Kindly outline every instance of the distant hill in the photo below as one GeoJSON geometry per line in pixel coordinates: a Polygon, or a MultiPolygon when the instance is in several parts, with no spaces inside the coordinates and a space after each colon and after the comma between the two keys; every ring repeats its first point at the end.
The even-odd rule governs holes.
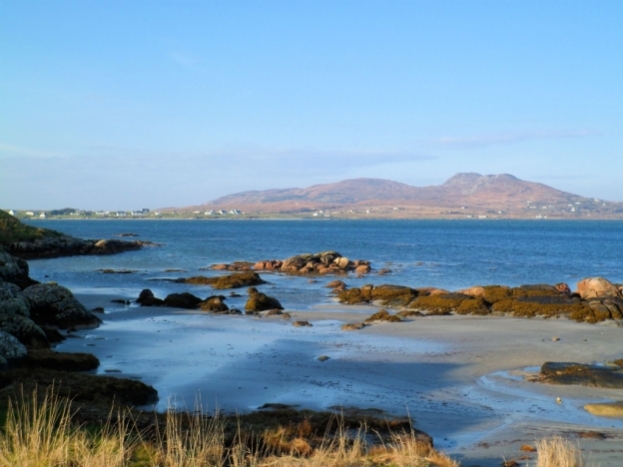
{"type": "Polygon", "coordinates": [[[571,218],[583,217],[606,218],[623,218],[623,203],[611,203],[584,197],[561,191],[543,184],[521,180],[509,174],[483,175],[476,173],[460,173],[438,186],[417,187],[389,180],[362,178],[342,181],[330,184],[315,185],[307,188],[278,189],[242,192],[222,197],[205,204],[180,209],[186,211],[240,210],[248,214],[300,214],[311,213],[347,217],[369,216],[384,217],[455,217],[476,216],[520,218],[540,217],[571,218]]]}

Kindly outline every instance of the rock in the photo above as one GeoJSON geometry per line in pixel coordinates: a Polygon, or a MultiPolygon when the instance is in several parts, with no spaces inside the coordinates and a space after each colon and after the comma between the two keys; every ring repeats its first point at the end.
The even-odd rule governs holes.
{"type": "Polygon", "coordinates": [[[466,295],[457,293],[441,293],[443,294],[424,296],[419,296],[408,305],[411,308],[426,311],[428,315],[445,315],[457,310],[466,299],[474,300],[466,295]]]}
{"type": "Polygon", "coordinates": [[[282,310],[278,309],[271,309],[273,310],[268,310],[265,314],[266,317],[273,316],[279,316],[283,315],[283,314],[282,310]]]}
{"type": "Polygon", "coordinates": [[[263,284],[265,283],[258,274],[252,271],[247,271],[224,276],[208,278],[203,276],[198,276],[187,278],[180,278],[175,280],[175,282],[198,285],[209,285],[216,289],[226,289],[246,287],[263,284]]]}
{"type": "Polygon", "coordinates": [[[555,341],[560,341],[560,338],[558,337],[552,337],[552,341],[557,342],[555,341]]]}
{"type": "Polygon", "coordinates": [[[457,314],[465,315],[469,314],[474,315],[487,315],[491,313],[491,311],[486,301],[480,296],[478,297],[464,299],[456,309],[457,314]]]}
{"type": "Polygon", "coordinates": [[[619,291],[617,286],[616,286],[606,279],[602,277],[590,277],[582,280],[577,283],[577,292],[583,300],[584,299],[599,297],[614,297],[619,296],[619,291]]]}
{"type": "Polygon", "coordinates": [[[339,257],[334,260],[334,264],[335,264],[341,269],[347,269],[349,265],[350,262],[348,258],[344,257],[339,257]]]}
{"type": "Polygon", "coordinates": [[[365,320],[365,323],[370,323],[378,321],[395,322],[402,322],[402,319],[398,316],[394,315],[390,315],[387,311],[383,309],[375,313],[365,320]]]}
{"type": "Polygon", "coordinates": [[[176,308],[191,309],[196,309],[202,301],[199,297],[187,292],[182,293],[175,293],[167,295],[163,301],[164,302],[164,306],[176,308]]]}
{"type": "Polygon", "coordinates": [[[0,330],[10,334],[17,338],[23,344],[29,348],[39,349],[42,348],[48,348],[50,344],[44,331],[29,318],[22,315],[14,314],[8,314],[0,313],[0,330]]]}
{"type": "Polygon", "coordinates": [[[17,285],[21,290],[27,287],[38,283],[29,277],[29,268],[27,263],[22,259],[11,255],[3,250],[0,245],[0,281],[8,282],[17,285]]]}
{"type": "Polygon", "coordinates": [[[553,287],[559,292],[567,295],[571,295],[571,291],[567,283],[558,283],[553,287]]]}
{"type": "Polygon", "coordinates": [[[569,362],[547,362],[542,365],[538,380],[543,383],[566,385],[578,385],[591,387],[610,388],[623,388],[623,371],[617,367],[614,368],[610,367],[569,362]]]}
{"type": "Polygon", "coordinates": [[[318,361],[323,362],[324,362],[330,359],[330,357],[325,355],[322,355],[317,358],[318,361]]]}
{"type": "Polygon", "coordinates": [[[19,360],[24,358],[28,354],[26,347],[15,337],[3,331],[0,331],[0,368],[6,368],[7,365],[10,365],[19,360]]]}
{"type": "Polygon", "coordinates": [[[30,317],[30,303],[26,297],[21,292],[21,290],[18,285],[8,282],[4,282],[0,281],[0,314],[7,314],[12,315],[16,314],[21,316],[30,317]]]}
{"type": "Polygon", "coordinates": [[[593,415],[606,417],[623,418],[623,401],[616,402],[587,404],[584,407],[585,410],[593,415]]]}
{"type": "Polygon", "coordinates": [[[526,317],[545,316],[554,316],[565,315],[574,320],[596,322],[594,313],[586,303],[557,292],[553,295],[535,296],[526,296],[514,298],[509,298],[495,302],[492,306],[492,311],[499,313],[512,313],[516,316],[526,317]]]}
{"type": "Polygon", "coordinates": [[[457,292],[471,297],[484,297],[485,295],[485,288],[481,286],[476,286],[465,289],[464,289],[457,292]]]}
{"type": "Polygon", "coordinates": [[[376,287],[372,285],[366,285],[360,288],[354,288],[342,291],[338,293],[338,300],[342,303],[351,304],[368,303],[378,301],[381,306],[394,307],[406,306],[418,296],[418,292],[414,289],[408,287],[393,285],[380,285],[376,287]]]}
{"type": "Polygon", "coordinates": [[[341,326],[341,329],[344,330],[348,331],[357,330],[363,329],[367,325],[364,323],[348,323],[350,324],[345,324],[341,326]]]}
{"type": "Polygon", "coordinates": [[[70,327],[95,327],[102,323],[100,319],[92,313],[87,310],[82,304],[78,302],[70,291],[64,287],[54,284],[37,284],[24,289],[23,293],[29,301],[31,305],[31,317],[34,322],[40,325],[50,325],[57,326],[63,329],[70,327]]]}
{"type": "Polygon", "coordinates": [[[138,303],[142,306],[164,306],[164,301],[161,299],[155,297],[153,293],[150,289],[143,289],[140,293],[138,298],[136,299],[136,303],[138,303]]]}
{"type": "Polygon", "coordinates": [[[278,309],[282,310],[284,309],[278,300],[263,293],[258,291],[254,287],[249,290],[249,297],[245,305],[245,312],[256,312],[265,311],[273,309],[278,309]]]}
{"type": "Polygon", "coordinates": [[[535,452],[537,451],[536,447],[534,447],[530,445],[525,444],[520,447],[521,452],[522,451],[527,452],[535,452]]]}
{"type": "Polygon", "coordinates": [[[225,297],[221,295],[216,296],[211,296],[207,298],[199,304],[200,309],[204,311],[216,312],[218,313],[230,311],[229,310],[228,306],[224,303],[225,297]]]}
{"type": "Polygon", "coordinates": [[[299,321],[295,321],[291,324],[295,327],[310,327],[314,326],[308,321],[304,320],[297,320],[299,321]]]}
{"type": "Polygon", "coordinates": [[[26,357],[19,366],[32,369],[39,368],[66,371],[88,371],[96,369],[100,364],[99,360],[92,354],[84,353],[77,353],[57,352],[50,349],[41,349],[35,350],[31,349],[26,357]]]}
{"type": "Polygon", "coordinates": [[[369,264],[361,264],[355,268],[355,274],[358,275],[364,275],[370,273],[371,269],[371,268],[369,264]]]}

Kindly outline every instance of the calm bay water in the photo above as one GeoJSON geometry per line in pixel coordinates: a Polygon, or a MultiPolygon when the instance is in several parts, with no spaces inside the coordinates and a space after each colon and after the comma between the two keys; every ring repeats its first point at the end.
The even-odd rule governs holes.
{"type": "MultiPolygon", "coordinates": [[[[82,238],[113,238],[123,232],[137,233],[140,239],[159,243],[163,246],[118,255],[77,257],[30,261],[31,276],[41,281],[55,281],[77,291],[111,291],[136,296],[144,288],[151,288],[159,297],[171,292],[190,291],[200,296],[212,295],[211,288],[158,281],[153,279],[198,275],[215,275],[210,271],[198,271],[202,267],[217,263],[244,260],[283,259],[299,253],[335,250],[352,259],[372,260],[373,269],[390,268],[392,273],[383,277],[374,273],[364,278],[348,277],[347,285],[392,283],[416,287],[431,286],[454,290],[478,284],[504,284],[513,286],[522,284],[567,282],[573,289],[580,278],[591,276],[604,276],[615,282],[623,282],[623,221],[436,221],[430,220],[396,221],[343,221],[337,220],[289,221],[158,221],[132,220],[82,221],[35,221],[34,225],[50,228],[82,238]],[[106,268],[137,270],[132,274],[104,274],[97,270],[106,268]],[[166,272],[167,269],[183,269],[185,272],[166,272]]],[[[312,284],[305,278],[267,274],[263,277],[271,283],[262,288],[280,299],[286,308],[304,308],[331,300],[324,286],[329,279],[323,278],[312,284]]],[[[229,306],[242,307],[244,298],[228,300],[229,306]]]]}

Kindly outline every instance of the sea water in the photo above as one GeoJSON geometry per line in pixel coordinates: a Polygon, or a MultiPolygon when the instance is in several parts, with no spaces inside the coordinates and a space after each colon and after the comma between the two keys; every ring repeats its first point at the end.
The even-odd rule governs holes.
{"type": "MultiPolygon", "coordinates": [[[[55,221],[32,221],[33,225],[50,228],[81,238],[115,238],[122,233],[138,234],[138,239],[157,242],[160,246],[109,256],[84,256],[29,261],[32,278],[43,281],[55,281],[75,291],[114,292],[135,296],[144,288],[151,288],[159,297],[173,292],[190,291],[201,297],[213,294],[211,287],[172,283],[160,280],[199,275],[215,275],[220,273],[200,269],[218,263],[282,259],[298,254],[334,250],[351,259],[370,260],[374,272],[362,278],[351,276],[344,279],[349,286],[390,283],[418,287],[433,287],[455,290],[476,285],[499,284],[514,286],[526,284],[567,282],[573,290],[578,279],[591,276],[603,276],[614,282],[623,282],[623,221],[557,221],[335,220],[157,220],[55,221]],[[133,269],[132,274],[104,274],[101,269],[133,269]],[[382,267],[392,270],[386,275],[375,274],[382,267]]],[[[332,301],[325,287],[328,277],[314,282],[307,278],[261,273],[269,283],[262,289],[278,298],[287,309],[303,309],[332,301]]],[[[228,300],[229,307],[242,307],[244,298],[228,300]]]]}

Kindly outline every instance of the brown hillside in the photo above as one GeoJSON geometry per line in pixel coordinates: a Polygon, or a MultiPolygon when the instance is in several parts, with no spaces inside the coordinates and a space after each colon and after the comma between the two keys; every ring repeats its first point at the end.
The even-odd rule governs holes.
{"type": "Polygon", "coordinates": [[[388,180],[362,178],[342,181],[336,183],[316,185],[306,188],[277,189],[261,191],[250,191],[229,195],[199,206],[188,207],[181,210],[226,210],[237,209],[248,214],[262,213],[287,214],[308,213],[320,211],[349,216],[364,215],[375,215],[379,217],[446,217],[469,216],[518,217],[522,218],[539,217],[555,217],[572,218],[581,217],[612,218],[623,217],[623,203],[607,203],[561,191],[543,184],[521,180],[509,174],[485,175],[474,173],[460,173],[438,186],[416,187],[388,180]]]}

